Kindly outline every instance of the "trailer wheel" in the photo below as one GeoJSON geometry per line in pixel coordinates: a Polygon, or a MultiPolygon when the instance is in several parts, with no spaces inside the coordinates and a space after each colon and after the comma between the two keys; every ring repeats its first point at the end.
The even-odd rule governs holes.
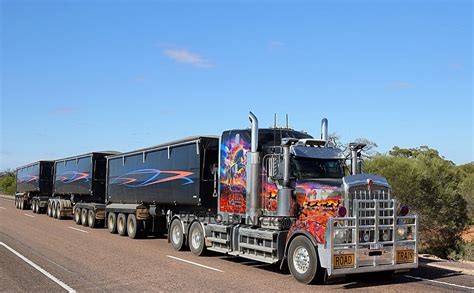
{"type": "Polygon", "coordinates": [[[142,222],[137,220],[135,214],[129,214],[127,218],[127,228],[128,236],[133,239],[138,239],[142,237],[143,231],[143,230],[140,224],[142,224],[142,222]]]}
{"type": "Polygon", "coordinates": [[[171,223],[171,224],[169,232],[170,234],[169,238],[174,249],[180,251],[184,249],[184,238],[182,225],[180,220],[176,219],[171,223]]]}
{"type": "Polygon", "coordinates": [[[125,214],[123,213],[119,213],[117,217],[117,231],[120,236],[125,236],[127,233],[127,229],[126,231],[127,226],[126,221],[127,223],[127,218],[125,214]]]}
{"type": "Polygon", "coordinates": [[[39,205],[38,201],[34,200],[32,204],[32,208],[33,212],[39,214],[39,208],[38,204],[39,205]]]}
{"type": "Polygon", "coordinates": [[[198,222],[194,222],[191,226],[188,237],[189,245],[190,249],[192,253],[198,256],[204,255],[207,249],[206,250],[205,241],[205,237],[204,232],[200,223],[198,222]]]}
{"type": "Polygon", "coordinates": [[[79,208],[75,208],[74,211],[74,220],[77,225],[81,225],[81,209],[79,208]]]}
{"type": "Polygon", "coordinates": [[[61,212],[61,205],[59,201],[56,204],[56,217],[59,221],[60,220],[62,219],[61,212]]]}
{"type": "Polygon", "coordinates": [[[88,209],[84,208],[82,208],[81,211],[81,222],[83,226],[88,226],[88,209]]]}
{"type": "Polygon", "coordinates": [[[117,233],[117,227],[116,214],[112,212],[109,212],[108,214],[107,221],[107,225],[109,232],[113,234],[117,233]]]}
{"type": "Polygon", "coordinates": [[[88,212],[88,226],[91,228],[95,228],[97,225],[96,214],[94,210],[92,209],[91,208],[88,212]]]}
{"type": "Polygon", "coordinates": [[[307,237],[303,236],[296,236],[290,244],[288,252],[288,265],[291,273],[295,279],[302,283],[308,284],[313,283],[316,279],[318,264],[316,249],[312,243],[307,237]]]}

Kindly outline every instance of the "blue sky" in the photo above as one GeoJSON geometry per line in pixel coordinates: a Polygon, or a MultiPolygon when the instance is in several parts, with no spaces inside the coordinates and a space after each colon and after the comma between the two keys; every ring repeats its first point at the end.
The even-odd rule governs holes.
{"type": "Polygon", "coordinates": [[[238,1],[234,2],[158,1],[3,1],[1,5],[1,138],[0,169],[11,168],[40,159],[54,159],[97,150],[127,151],[195,134],[218,134],[226,129],[247,127],[249,109],[258,115],[261,126],[271,126],[274,112],[279,114],[281,125],[285,113],[289,113],[291,126],[319,136],[320,118],[329,118],[330,132],[335,132],[346,142],[362,137],[375,141],[380,152],[386,152],[394,146],[411,147],[426,145],[439,150],[442,155],[458,164],[473,161],[472,1],[238,1]]]}

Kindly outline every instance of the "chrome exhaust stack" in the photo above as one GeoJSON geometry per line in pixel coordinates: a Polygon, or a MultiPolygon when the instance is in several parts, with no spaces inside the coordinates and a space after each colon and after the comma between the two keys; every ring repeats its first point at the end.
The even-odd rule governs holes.
{"type": "Polygon", "coordinates": [[[355,175],[363,172],[363,161],[361,157],[361,153],[362,149],[367,145],[363,143],[351,143],[350,142],[349,147],[351,151],[351,175],[355,175]]]}
{"type": "Polygon", "coordinates": [[[290,179],[290,147],[294,140],[290,139],[283,139],[282,143],[283,157],[283,182],[282,187],[278,189],[277,206],[277,216],[282,217],[287,217],[292,215],[293,203],[293,188],[291,188],[290,179]]]}
{"type": "Polygon", "coordinates": [[[260,202],[259,198],[260,188],[260,154],[258,151],[258,138],[259,134],[258,121],[257,117],[251,112],[249,114],[249,119],[251,123],[251,149],[249,153],[247,153],[247,167],[246,169],[248,173],[246,185],[247,194],[246,195],[246,208],[247,218],[246,223],[250,225],[258,225],[258,218],[260,214],[260,202]]]}
{"type": "Polygon", "coordinates": [[[321,122],[321,140],[323,140],[327,142],[329,138],[328,131],[328,120],[327,118],[323,118],[321,122]]]}

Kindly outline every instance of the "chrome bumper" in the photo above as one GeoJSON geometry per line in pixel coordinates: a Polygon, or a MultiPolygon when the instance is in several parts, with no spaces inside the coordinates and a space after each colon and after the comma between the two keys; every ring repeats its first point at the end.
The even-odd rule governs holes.
{"type": "Polygon", "coordinates": [[[318,245],[318,253],[320,258],[321,266],[327,269],[329,276],[384,271],[406,270],[418,267],[418,223],[416,215],[402,216],[397,216],[395,200],[354,200],[354,217],[337,217],[329,218],[326,233],[327,243],[318,245]],[[335,265],[335,255],[353,255],[352,265],[335,265]],[[413,251],[413,261],[397,261],[397,251],[413,251]],[[335,234],[337,230],[345,231],[346,239],[340,243],[336,243],[335,234]],[[405,228],[408,232],[404,240],[397,235],[397,228],[405,228]],[[371,235],[369,241],[360,241],[361,232],[371,235]],[[380,240],[382,233],[391,233],[387,241],[380,240]],[[371,216],[360,216],[361,212],[371,211],[371,216]],[[371,220],[371,224],[366,223],[371,220]]]}

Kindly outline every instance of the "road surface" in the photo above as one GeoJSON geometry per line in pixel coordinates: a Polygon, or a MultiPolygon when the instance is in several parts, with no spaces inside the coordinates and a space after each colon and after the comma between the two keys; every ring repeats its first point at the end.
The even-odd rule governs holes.
{"type": "Polygon", "coordinates": [[[474,276],[464,275],[451,271],[440,269],[423,267],[414,272],[396,276],[391,280],[384,280],[376,275],[364,275],[335,280],[333,284],[307,286],[299,283],[287,272],[281,272],[277,267],[243,259],[216,254],[205,257],[196,257],[190,252],[176,252],[165,238],[152,238],[137,240],[110,234],[107,229],[92,229],[77,225],[71,220],[58,220],[26,211],[16,209],[12,200],[0,198],[0,291],[45,291],[54,292],[75,291],[79,292],[88,291],[244,291],[339,291],[350,289],[355,291],[390,292],[421,292],[474,291],[474,276]]]}

